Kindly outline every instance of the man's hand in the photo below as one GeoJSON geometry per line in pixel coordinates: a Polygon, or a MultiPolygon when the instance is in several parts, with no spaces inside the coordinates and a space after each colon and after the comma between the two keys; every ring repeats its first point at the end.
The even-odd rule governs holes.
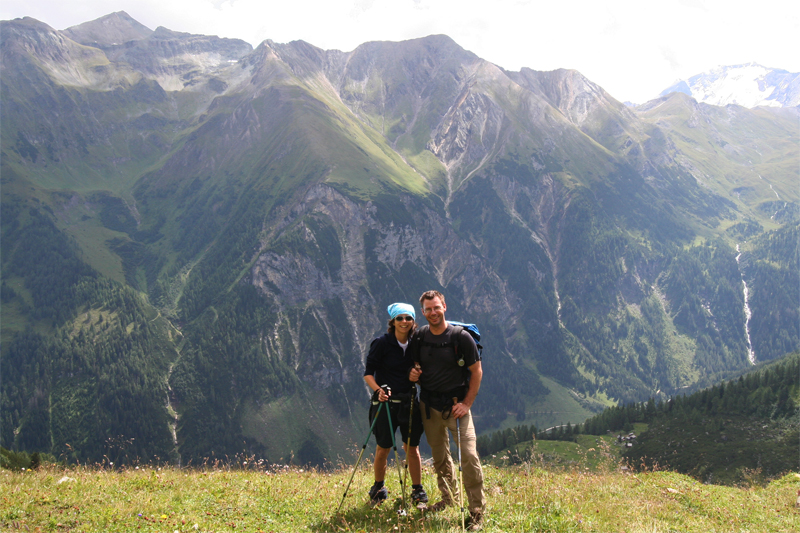
{"type": "Polygon", "coordinates": [[[469,408],[465,404],[461,403],[455,403],[451,410],[451,417],[457,419],[458,419],[465,415],[469,412],[469,408]]]}
{"type": "Polygon", "coordinates": [[[417,383],[422,372],[421,368],[419,364],[420,363],[415,363],[415,365],[410,371],[409,376],[409,380],[413,382],[417,383]]]}
{"type": "Polygon", "coordinates": [[[482,369],[481,362],[478,361],[467,368],[471,374],[469,385],[466,395],[460,403],[454,398],[454,405],[451,410],[451,415],[457,419],[460,418],[468,413],[476,398],[482,379],[482,369]]]}

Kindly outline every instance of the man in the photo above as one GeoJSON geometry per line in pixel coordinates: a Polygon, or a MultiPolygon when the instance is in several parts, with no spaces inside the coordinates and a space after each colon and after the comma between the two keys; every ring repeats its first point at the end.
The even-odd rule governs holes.
{"type": "Polygon", "coordinates": [[[470,335],[461,328],[450,325],[445,319],[446,305],[444,296],[439,291],[426,291],[420,298],[420,304],[428,325],[421,328],[414,334],[410,348],[418,365],[410,371],[409,380],[421,384],[420,405],[425,435],[431,448],[442,499],[428,509],[432,511],[440,510],[456,502],[456,472],[450,452],[448,429],[456,439],[456,430],[460,429],[461,456],[464,490],[467,496],[470,516],[470,530],[477,531],[482,527],[485,507],[482,470],[476,446],[476,435],[470,409],[476,398],[482,378],[482,368],[476,344],[470,335]]]}

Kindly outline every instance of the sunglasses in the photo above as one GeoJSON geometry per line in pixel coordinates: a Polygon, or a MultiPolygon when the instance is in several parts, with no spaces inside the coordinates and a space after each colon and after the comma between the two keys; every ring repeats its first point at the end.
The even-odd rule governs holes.
{"type": "Polygon", "coordinates": [[[406,315],[400,315],[394,318],[397,321],[414,321],[414,318],[410,316],[406,315]]]}

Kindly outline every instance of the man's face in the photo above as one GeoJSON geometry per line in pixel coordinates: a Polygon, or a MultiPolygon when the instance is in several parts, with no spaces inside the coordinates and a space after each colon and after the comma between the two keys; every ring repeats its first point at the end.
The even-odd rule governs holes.
{"type": "Polygon", "coordinates": [[[443,325],[445,319],[444,315],[446,311],[446,306],[442,303],[440,298],[437,295],[435,298],[423,300],[423,314],[427,320],[430,326],[435,327],[443,325]]]}

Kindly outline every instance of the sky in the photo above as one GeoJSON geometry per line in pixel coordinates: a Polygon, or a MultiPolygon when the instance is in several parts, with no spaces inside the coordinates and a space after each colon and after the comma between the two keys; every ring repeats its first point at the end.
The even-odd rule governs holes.
{"type": "Polygon", "coordinates": [[[507,70],[517,71],[524,67],[545,71],[561,68],[576,69],[619,100],[643,104],[677,81],[720,66],[754,62],[766,66],[800,73],[800,0],[763,0],[758,3],[730,0],[453,0],[1,0],[0,20],[29,16],[60,30],[121,10],[151,29],[161,26],[177,31],[242,39],[256,46],[267,38],[280,43],[301,39],[323,49],[336,49],[347,52],[368,41],[398,41],[436,34],[447,34],[462,47],[507,70]]]}

